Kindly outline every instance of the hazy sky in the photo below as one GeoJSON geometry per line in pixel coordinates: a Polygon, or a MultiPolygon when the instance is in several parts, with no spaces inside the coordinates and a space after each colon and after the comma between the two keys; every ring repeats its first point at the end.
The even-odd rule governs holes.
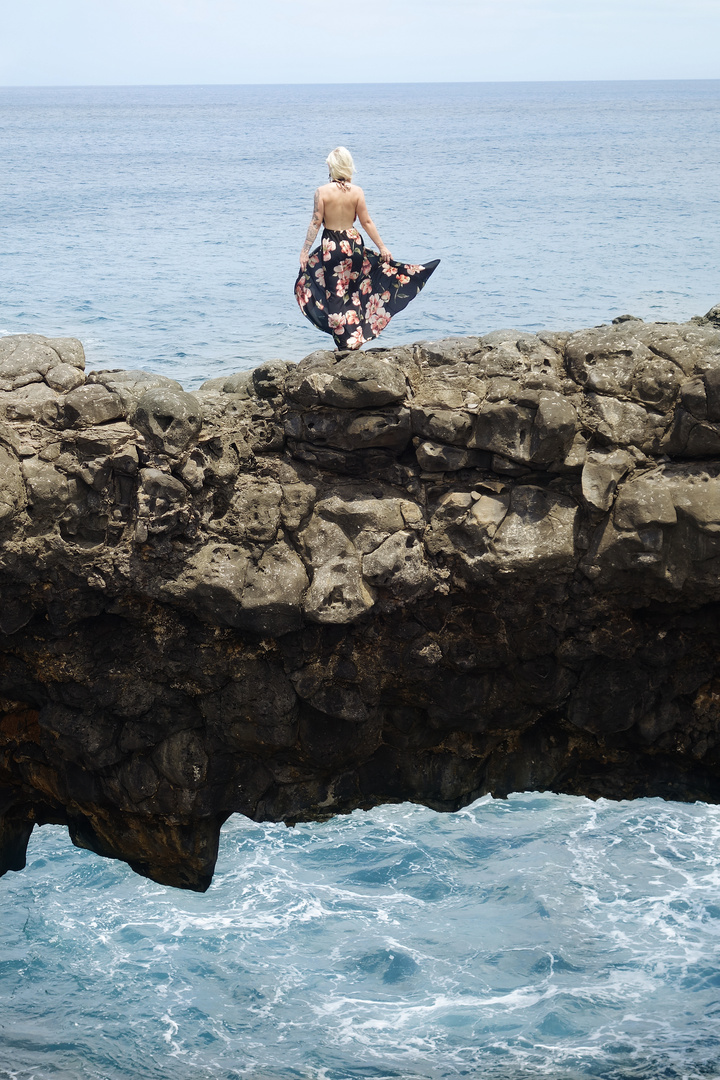
{"type": "Polygon", "coordinates": [[[0,85],[18,85],[438,81],[720,78],[720,0],[0,0],[0,85]]]}

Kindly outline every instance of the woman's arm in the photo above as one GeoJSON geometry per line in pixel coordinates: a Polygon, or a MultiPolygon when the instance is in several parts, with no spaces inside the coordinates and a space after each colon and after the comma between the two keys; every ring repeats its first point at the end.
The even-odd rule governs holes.
{"type": "Polygon", "coordinates": [[[385,246],[369,214],[366,204],[364,194],[361,189],[357,207],[357,215],[360,225],[379,248],[381,257],[388,262],[392,257],[390,252],[385,246]]]}
{"type": "Polygon", "coordinates": [[[312,244],[316,237],[324,217],[324,206],[322,196],[318,188],[315,193],[313,213],[300,256],[300,264],[303,271],[306,269],[309,255],[312,244]]]}

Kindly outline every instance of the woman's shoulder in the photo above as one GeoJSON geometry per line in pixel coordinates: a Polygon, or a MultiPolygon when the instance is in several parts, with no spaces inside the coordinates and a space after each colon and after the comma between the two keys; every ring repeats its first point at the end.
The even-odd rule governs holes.
{"type": "MultiPolygon", "coordinates": [[[[338,185],[331,181],[321,185],[315,190],[321,195],[339,190],[338,185]]],[[[358,196],[363,195],[363,191],[361,187],[351,182],[350,182],[346,191],[358,196]]]]}

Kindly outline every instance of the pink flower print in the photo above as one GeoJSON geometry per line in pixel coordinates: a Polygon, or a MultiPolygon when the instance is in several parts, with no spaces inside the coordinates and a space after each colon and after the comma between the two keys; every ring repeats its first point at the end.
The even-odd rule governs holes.
{"type": "Polygon", "coordinates": [[[328,323],[331,329],[342,329],[346,323],[346,316],[342,313],[330,313],[328,316],[328,323]]]}
{"type": "Polygon", "coordinates": [[[324,306],[322,302],[318,300],[316,302],[316,306],[319,310],[323,310],[324,312],[324,306]]]}
{"type": "Polygon", "coordinates": [[[345,343],[346,347],[350,349],[357,349],[363,344],[364,340],[362,329],[359,327],[351,336],[350,334],[345,343]]]}
{"type": "Polygon", "coordinates": [[[359,325],[359,320],[358,316],[356,312],[351,310],[345,314],[345,323],[348,325],[359,325]]]}
{"type": "Polygon", "coordinates": [[[391,319],[383,306],[382,300],[377,294],[373,294],[368,303],[366,310],[366,317],[372,331],[376,337],[391,319]]]}
{"type": "Polygon", "coordinates": [[[331,258],[331,253],[336,249],[336,245],[334,241],[325,239],[323,242],[323,261],[329,261],[331,258]]]}
{"type": "Polygon", "coordinates": [[[412,275],[416,274],[424,270],[424,266],[420,265],[414,265],[409,264],[405,265],[406,274],[412,275]]]}
{"type": "Polygon", "coordinates": [[[364,295],[366,295],[372,291],[372,283],[370,279],[366,277],[361,283],[359,287],[359,291],[364,295]]]}
{"type": "Polygon", "coordinates": [[[369,320],[372,331],[375,337],[381,332],[390,321],[390,317],[385,311],[379,313],[369,320]]]}
{"type": "MultiPolygon", "coordinates": [[[[351,300],[353,305],[359,308],[361,305],[360,295],[356,292],[352,294],[351,300]]],[[[362,290],[362,285],[361,288],[362,290]]]]}
{"type": "Polygon", "coordinates": [[[362,273],[363,277],[368,276],[371,272],[371,266],[370,262],[367,257],[364,257],[362,267],[362,273]]]}
{"type": "Polygon", "coordinates": [[[390,264],[384,263],[382,269],[383,276],[390,277],[398,273],[397,268],[390,264]]]}
{"type": "Polygon", "coordinates": [[[382,301],[377,294],[373,294],[370,298],[367,304],[366,313],[368,316],[376,313],[379,308],[382,308],[382,301]]]}
{"type": "Polygon", "coordinates": [[[296,297],[301,308],[304,308],[312,297],[312,293],[303,283],[303,279],[301,279],[296,286],[296,297]]]}
{"type": "Polygon", "coordinates": [[[315,274],[315,279],[320,286],[324,288],[325,286],[325,271],[323,267],[320,267],[315,274]]]}
{"type": "Polygon", "coordinates": [[[352,245],[348,241],[344,240],[340,242],[340,249],[342,253],[348,256],[352,255],[352,245]]]}
{"type": "Polygon", "coordinates": [[[360,239],[358,232],[354,228],[350,228],[352,229],[347,230],[347,234],[351,239],[356,241],[360,239]]]}
{"type": "Polygon", "coordinates": [[[352,264],[351,259],[345,259],[337,264],[335,271],[335,275],[337,279],[336,292],[336,296],[343,296],[346,291],[351,278],[351,272],[352,264]]]}
{"type": "Polygon", "coordinates": [[[406,284],[410,281],[410,277],[405,274],[398,273],[397,278],[398,284],[402,285],[406,284]]]}
{"type": "Polygon", "coordinates": [[[390,292],[388,291],[384,291],[381,295],[381,301],[386,302],[390,300],[390,292]]]}
{"type": "Polygon", "coordinates": [[[313,268],[318,265],[319,261],[319,257],[317,254],[313,254],[308,260],[308,267],[313,268]]]}

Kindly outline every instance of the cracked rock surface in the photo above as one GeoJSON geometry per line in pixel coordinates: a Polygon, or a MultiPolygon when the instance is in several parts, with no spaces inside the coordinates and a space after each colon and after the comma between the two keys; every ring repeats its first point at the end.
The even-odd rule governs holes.
{"type": "Polygon", "coordinates": [[[446,811],[486,794],[535,789],[617,798],[647,796],[720,802],[720,307],[685,324],[647,323],[626,315],[607,327],[536,335],[512,330],[361,353],[315,352],[297,365],[280,360],[209,382],[192,395],[171,379],[142,371],[86,371],[81,342],[24,334],[0,339],[0,870],[22,869],[33,825],[66,823],[73,841],[163,883],[201,890],[211,883],[221,824],[232,813],[292,823],[406,798],[446,811]]]}

